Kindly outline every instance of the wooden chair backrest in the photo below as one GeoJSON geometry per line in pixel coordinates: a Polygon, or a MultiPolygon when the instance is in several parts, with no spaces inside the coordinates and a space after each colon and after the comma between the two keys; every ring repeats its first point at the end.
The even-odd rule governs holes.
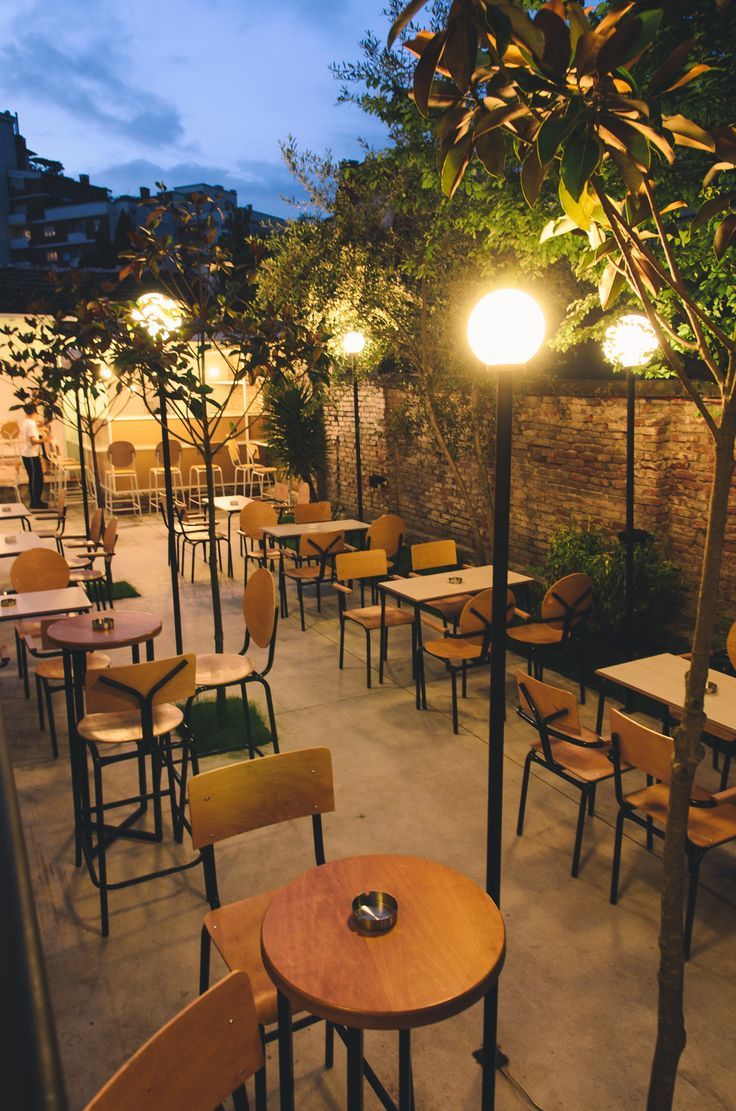
{"type": "Polygon", "coordinates": [[[310,488],[308,483],[303,481],[298,486],[296,494],[295,505],[302,505],[310,502],[311,494],[310,488]]]}
{"type": "Polygon", "coordinates": [[[336,555],[344,550],[345,542],[345,534],[343,530],[328,532],[312,532],[301,536],[299,540],[299,557],[316,559],[321,555],[336,555]]]}
{"type": "Polygon", "coordinates": [[[135,446],[129,441],[120,440],[122,441],[115,441],[108,446],[107,453],[108,459],[111,465],[115,468],[124,468],[134,466],[136,455],[135,446]]]}
{"type": "Polygon", "coordinates": [[[14,421],[6,421],[0,427],[0,433],[5,440],[11,441],[15,439],[19,436],[20,430],[18,422],[14,421]]]}
{"type": "Polygon", "coordinates": [[[453,567],[457,565],[457,550],[455,540],[446,540],[430,541],[412,545],[411,549],[412,571],[418,571],[429,570],[434,568],[453,567]]]}
{"type": "Polygon", "coordinates": [[[114,555],[116,542],[117,537],[118,521],[116,517],[111,517],[106,526],[103,535],[102,544],[104,551],[107,555],[114,555]]]}
{"type": "Polygon", "coordinates": [[[294,520],[296,524],[305,524],[310,523],[325,522],[331,520],[331,503],[326,501],[318,502],[304,502],[295,504],[294,509],[294,520]]]}
{"type": "Polygon", "coordinates": [[[726,649],[729,661],[729,662],[736,673],[736,622],[734,622],[730,628],[727,636],[726,645],[726,649]]]}
{"type": "Polygon", "coordinates": [[[58,552],[48,549],[38,548],[23,552],[13,561],[10,571],[10,579],[12,587],[16,592],[21,593],[64,588],[68,586],[70,576],[69,567],[65,559],[58,552]]]}
{"type": "MultiPolygon", "coordinates": [[[[466,636],[477,631],[479,635],[477,638],[468,638],[481,644],[484,634],[488,635],[488,627],[491,623],[492,605],[492,592],[490,588],[472,597],[464,606],[459,619],[459,632],[466,636]]],[[[516,602],[513,592],[509,589],[507,593],[507,610],[506,617],[507,625],[513,621],[516,606],[516,602]]]]}
{"type": "Polygon", "coordinates": [[[592,606],[592,579],[585,573],[574,573],[564,577],[553,584],[544,596],[541,607],[541,616],[545,622],[556,628],[563,628],[569,619],[569,627],[573,627],[582,621],[592,606]]]}
{"type": "Polygon", "coordinates": [[[153,705],[164,702],[174,702],[187,699],[194,694],[196,686],[196,657],[193,653],[157,660],[108,668],[103,672],[87,672],[85,680],[85,704],[88,713],[129,711],[140,709],[140,703],[133,691],[144,697],[181,662],[185,660],[185,666],[164,683],[152,698],[153,705]],[[108,679],[125,685],[131,692],[121,690],[108,684],[108,679]]]}
{"type": "Polygon", "coordinates": [[[250,575],[245,587],[243,597],[243,611],[245,624],[254,642],[261,648],[268,648],[272,639],[276,623],[276,590],[273,575],[263,566],[250,575]]]}
{"type": "Polygon", "coordinates": [[[337,579],[342,582],[357,580],[388,577],[387,554],[383,549],[376,548],[352,553],[346,553],[337,555],[335,563],[337,579]]]}
{"type": "Polygon", "coordinates": [[[247,462],[252,465],[258,465],[260,462],[260,449],[259,445],[248,442],[245,446],[247,462]]]}
{"type": "Polygon", "coordinates": [[[285,821],[335,811],[331,752],[327,747],[297,750],[226,765],[194,776],[189,780],[189,801],[193,843],[195,850],[239,834],[285,821]]]}
{"type": "Polygon", "coordinates": [[[380,516],[372,523],[367,531],[367,540],[369,548],[383,549],[388,559],[397,554],[403,538],[406,533],[405,523],[400,516],[393,514],[385,514],[380,516]]]}
{"type": "Polygon", "coordinates": [[[55,506],[54,511],[60,519],[64,516],[66,508],[66,491],[62,490],[59,495],[55,506]]]}
{"type": "Polygon", "coordinates": [[[250,980],[245,972],[234,971],[192,1002],[141,1046],[93,1098],[85,1111],[126,1111],[150,1109],[157,1111],[209,1111],[226,1101],[230,1094],[263,1066],[263,1050],[250,980]]]}
{"type": "Polygon", "coordinates": [[[288,503],[289,501],[290,493],[288,483],[284,482],[275,482],[271,487],[270,494],[273,499],[288,503]]]}
{"type": "Polygon", "coordinates": [[[558,728],[562,731],[574,734],[580,734],[580,724],[578,703],[573,693],[556,687],[532,677],[519,670],[516,675],[520,706],[530,717],[544,720],[561,711],[566,712],[549,725],[551,729],[558,728]]]}
{"type": "Polygon", "coordinates": [[[240,511],[240,529],[247,537],[260,541],[262,537],[261,531],[262,527],[269,527],[278,524],[278,516],[274,508],[266,503],[257,501],[252,501],[240,511]]]}
{"type": "MultiPolygon", "coordinates": [[[[182,450],[180,442],[172,438],[169,438],[169,446],[170,462],[172,467],[178,466],[180,462],[182,450]]],[[[156,447],[155,452],[156,463],[159,467],[163,467],[163,443],[159,442],[156,447]]]]}
{"type": "Polygon", "coordinates": [[[617,737],[618,748],[622,765],[627,763],[660,781],[667,783],[671,782],[674,747],[672,738],[649,728],[616,710],[611,710],[609,716],[611,734],[617,737]]]}
{"type": "Polygon", "coordinates": [[[94,544],[98,544],[102,533],[103,521],[103,510],[100,508],[96,508],[93,513],[90,522],[90,527],[89,538],[94,544]]]}
{"type": "Polygon", "coordinates": [[[234,468],[237,468],[242,466],[239,450],[237,444],[231,440],[227,444],[227,449],[230,460],[234,468]]]}

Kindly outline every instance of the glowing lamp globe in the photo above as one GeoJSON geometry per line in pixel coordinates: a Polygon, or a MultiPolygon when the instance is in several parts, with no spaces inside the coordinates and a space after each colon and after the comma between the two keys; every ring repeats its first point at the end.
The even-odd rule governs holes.
{"type": "Polygon", "coordinates": [[[628,369],[645,366],[654,355],[658,347],[658,342],[655,331],[647,318],[640,314],[628,314],[623,316],[606,330],[605,337],[602,346],[604,357],[615,366],[628,369]]]}
{"type": "Polygon", "coordinates": [[[531,296],[521,291],[510,289],[503,289],[489,293],[476,304],[468,319],[467,334],[471,350],[481,362],[490,367],[510,367],[523,365],[537,353],[545,337],[545,320],[541,308],[531,296]]]}
{"type": "Polygon", "coordinates": [[[131,313],[132,319],[143,325],[152,337],[160,336],[165,339],[181,326],[183,318],[180,306],[173,300],[159,293],[151,292],[140,296],[137,300],[136,307],[131,313]]]}
{"type": "Polygon", "coordinates": [[[346,354],[357,356],[362,352],[365,346],[366,342],[365,336],[360,332],[354,331],[350,331],[344,335],[342,343],[343,349],[346,354]]]}

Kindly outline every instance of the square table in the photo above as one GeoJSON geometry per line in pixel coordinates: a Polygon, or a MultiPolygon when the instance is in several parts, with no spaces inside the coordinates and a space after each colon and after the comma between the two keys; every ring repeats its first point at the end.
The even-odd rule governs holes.
{"type": "Polygon", "coordinates": [[[20,520],[22,528],[30,531],[31,527],[30,522],[31,514],[27,507],[20,502],[0,504],[0,523],[7,521],[20,520]]]}
{"type": "Polygon", "coordinates": [[[48,550],[55,550],[53,546],[45,539],[30,531],[25,532],[0,534],[0,558],[13,558],[19,554],[33,549],[44,548],[48,550]]]}
{"type": "Polygon", "coordinates": [[[52,590],[20,593],[8,596],[15,598],[15,605],[0,607],[0,621],[13,620],[32,620],[61,614],[87,612],[93,607],[84,590],[76,586],[52,590]]]}
{"type": "MultiPolygon", "coordinates": [[[[414,612],[417,655],[422,646],[421,609],[440,599],[476,593],[492,587],[493,581],[493,565],[483,565],[449,572],[443,572],[382,581],[378,585],[381,596],[382,611],[385,607],[387,593],[414,606],[414,612]],[[452,583],[452,578],[461,581],[452,583]]],[[[508,570],[508,588],[528,585],[535,581],[534,577],[508,570]]],[[[415,666],[416,706],[420,710],[420,669],[415,666]]]]}

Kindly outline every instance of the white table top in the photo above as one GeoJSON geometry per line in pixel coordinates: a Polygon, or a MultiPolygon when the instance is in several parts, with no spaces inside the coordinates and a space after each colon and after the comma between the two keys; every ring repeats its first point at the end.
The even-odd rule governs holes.
{"type": "Polygon", "coordinates": [[[0,505],[0,521],[26,518],[30,516],[30,512],[24,504],[20,503],[5,503],[0,505]]]}
{"type": "Polygon", "coordinates": [[[62,589],[20,593],[12,596],[16,599],[16,605],[0,607],[0,621],[31,619],[58,614],[87,611],[92,608],[92,604],[84,591],[79,587],[68,587],[62,589]]]}
{"type": "Polygon", "coordinates": [[[342,531],[364,531],[371,527],[367,523],[352,519],[336,519],[327,521],[302,524],[291,523],[264,527],[263,533],[277,540],[299,537],[306,534],[319,533],[330,533],[342,531]]]}
{"type": "MultiPolygon", "coordinates": [[[[452,572],[444,572],[386,581],[379,583],[379,588],[391,594],[416,604],[427,603],[440,598],[452,597],[468,593],[476,593],[491,587],[493,580],[493,565],[483,565],[478,567],[466,568],[452,572]],[[452,578],[460,578],[460,582],[452,583],[452,578]]],[[[534,581],[533,577],[509,570],[508,575],[508,585],[512,589],[516,586],[528,584],[534,581]]]]}
{"type": "MultiPolygon", "coordinates": [[[[234,495],[230,496],[215,496],[214,501],[215,507],[228,513],[239,512],[254,499],[240,495],[234,495]]],[[[206,505],[207,499],[204,499],[206,505]]]]}
{"type": "MultiPolygon", "coordinates": [[[[685,676],[690,666],[690,661],[674,654],[665,653],[641,659],[598,669],[596,675],[680,710],[684,708],[685,692],[685,676]]],[[[705,694],[704,709],[708,722],[736,733],[736,677],[709,670],[708,678],[718,686],[717,694],[705,694]]]]}
{"type": "Polygon", "coordinates": [[[31,532],[24,531],[14,533],[0,534],[0,558],[14,557],[23,552],[38,548],[54,549],[54,543],[31,532]]]}

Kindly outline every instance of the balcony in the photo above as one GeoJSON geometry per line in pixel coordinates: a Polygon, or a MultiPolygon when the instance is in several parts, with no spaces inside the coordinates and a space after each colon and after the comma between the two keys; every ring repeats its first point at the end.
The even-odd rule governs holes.
{"type": "Polygon", "coordinates": [[[21,226],[25,226],[28,221],[27,213],[18,213],[10,212],[7,217],[7,224],[12,227],[21,226]]]}

